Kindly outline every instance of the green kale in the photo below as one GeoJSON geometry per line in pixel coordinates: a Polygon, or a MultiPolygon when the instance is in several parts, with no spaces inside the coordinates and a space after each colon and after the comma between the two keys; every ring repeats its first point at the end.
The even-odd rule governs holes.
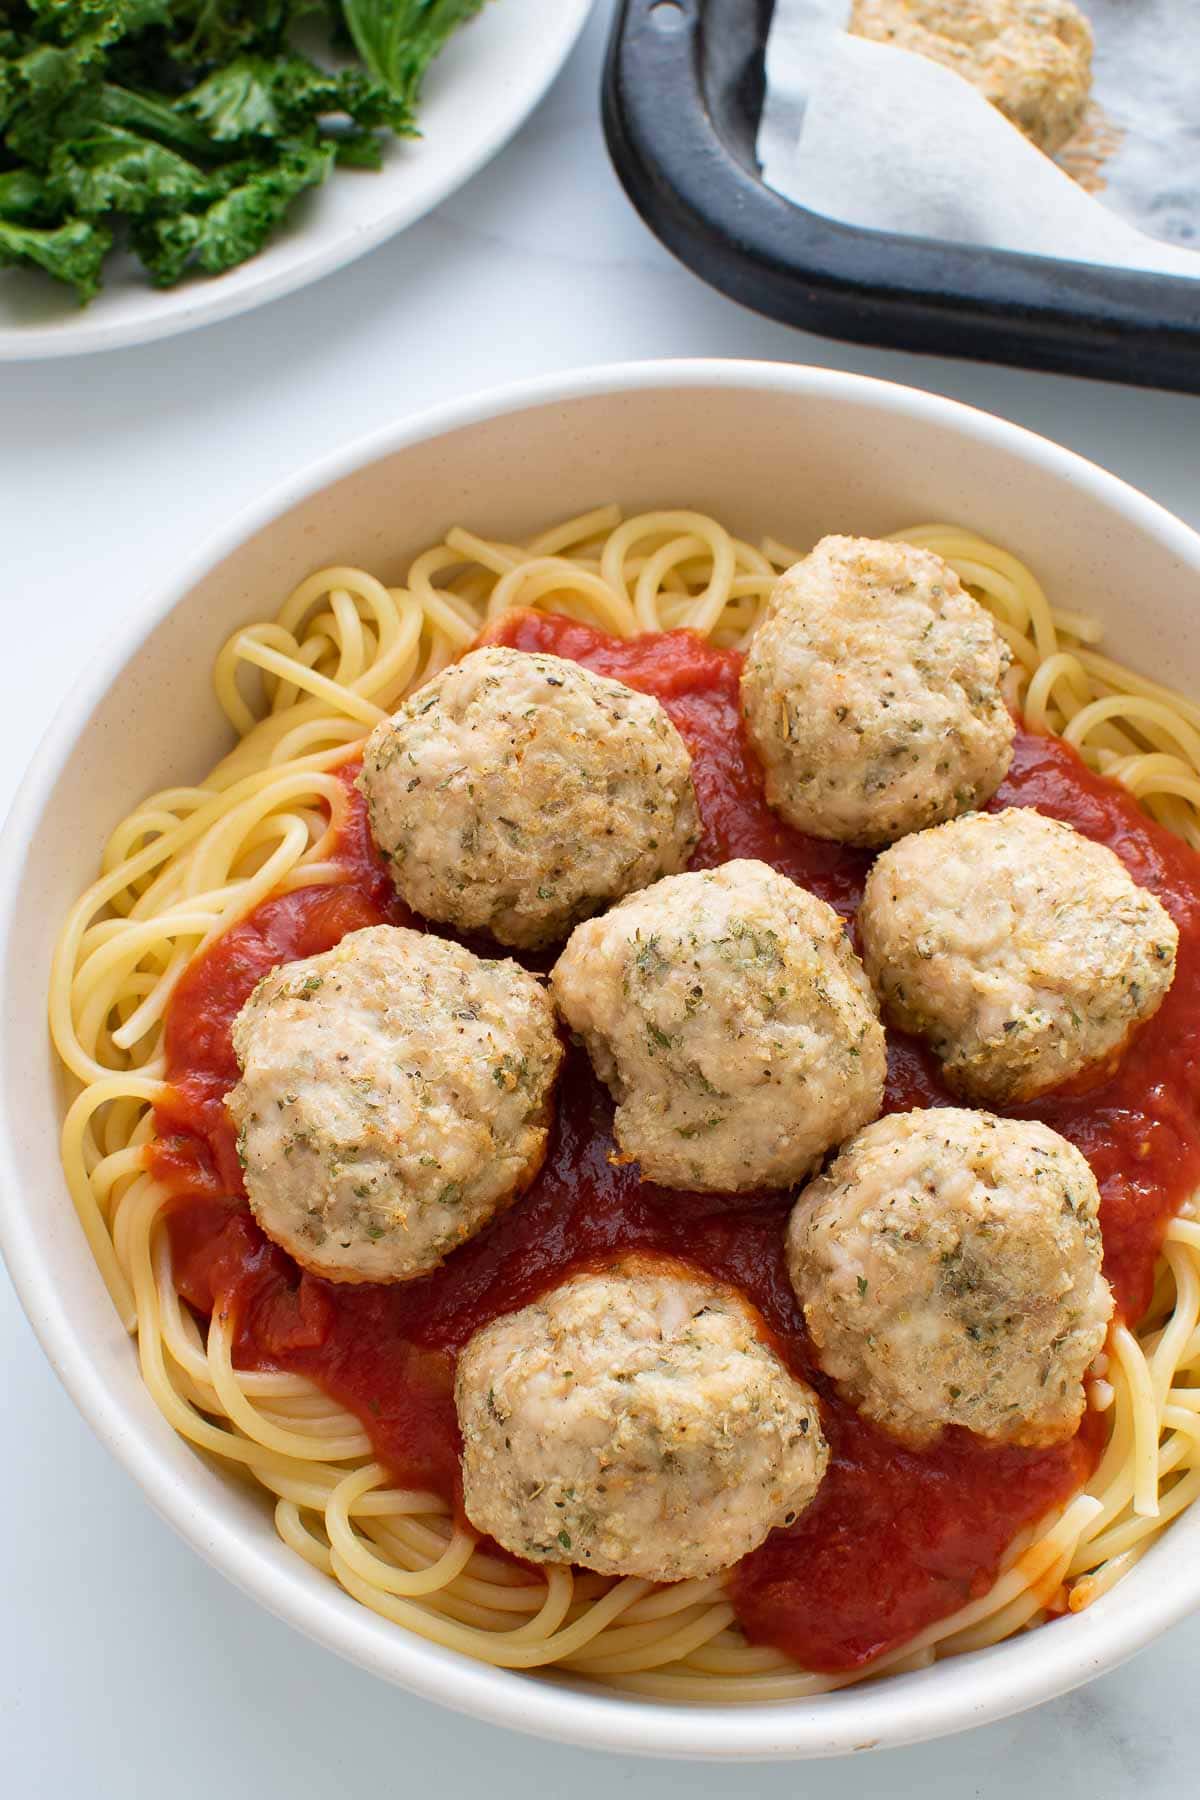
{"type": "Polygon", "coordinates": [[[306,14],[340,12],[337,0],[247,0],[232,4],[227,0],[177,0],[172,7],[172,35],[165,48],[168,55],[183,63],[218,65],[250,48],[272,54],[286,43],[290,28],[306,14]]]}
{"type": "Polygon", "coordinates": [[[337,166],[357,169],[376,170],[381,169],[383,160],[381,139],[376,132],[352,128],[339,134],[335,141],[335,158],[337,166]]]}
{"type": "Polygon", "coordinates": [[[135,218],[148,213],[172,214],[214,198],[220,187],[209,173],[161,144],[118,127],[99,125],[56,146],[51,157],[47,189],[65,210],[93,216],[117,211],[135,218]]]}
{"type": "Polygon", "coordinates": [[[75,219],[53,228],[32,228],[7,220],[0,220],[0,265],[8,264],[38,268],[75,289],[81,301],[89,300],[99,288],[103,261],[111,246],[111,233],[102,225],[82,219],[75,219]]]}
{"type": "Polygon", "coordinates": [[[329,120],[332,115],[344,115],[362,130],[385,126],[404,136],[415,132],[413,112],[406,104],[398,103],[383,85],[356,69],[331,74],[298,54],[272,56],[242,55],[201,81],[177,102],[175,110],[200,124],[213,144],[243,143],[254,138],[277,139],[329,120]]]}
{"type": "Polygon", "coordinates": [[[294,129],[298,123],[341,109],[340,82],[298,55],[273,57],[245,54],[219,69],[191,89],[177,104],[178,110],[198,121],[215,144],[233,143],[255,137],[275,139],[294,129]]]}
{"type": "Polygon", "coordinates": [[[28,170],[19,168],[0,175],[0,219],[23,223],[44,224],[52,215],[53,209],[43,179],[28,170]]]}
{"type": "Polygon", "coordinates": [[[155,285],[167,286],[192,273],[218,274],[257,252],[287,216],[298,196],[325,180],[333,168],[378,169],[382,161],[383,134],[415,135],[415,110],[423,73],[454,30],[478,12],[484,0],[10,0],[0,31],[0,262],[39,268],[91,298],[115,234],[136,251],[155,285]],[[316,23],[359,58],[355,66],[329,69],[312,60],[290,35],[301,22],[316,23]]]}
{"type": "Polygon", "coordinates": [[[349,34],[367,69],[395,96],[411,107],[416,105],[425,71],[455,31],[480,11],[484,0],[343,0],[342,9],[349,34]]]}
{"type": "Polygon", "coordinates": [[[212,139],[202,124],[190,117],[178,101],[169,101],[110,82],[106,82],[87,97],[88,120],[134,131],[191,155],[206,155],[212,152],[212,139]]]}
{"type": "Polygon", "coordinates": [[[171,10],[171,0],[26,0],[27,9],[46,38],[59,43],[70,43],[83,39],[111,43],[126,35],[167,21],[171,10]]]}
{"type": "Polygon", "coordinates": [[[333,144],[296,142],[280,144],[277,158],[270,165],[260,161],[235,166],[224,174],[238,177],[223,195],[200,210],[180,212],[138,221],[133,230],[133,245],[157,286],[171,286],[193,266],[209,274],[221,273],[257,253],[287,214],[296,195],[324,180],[335,154],[333,144]]]}

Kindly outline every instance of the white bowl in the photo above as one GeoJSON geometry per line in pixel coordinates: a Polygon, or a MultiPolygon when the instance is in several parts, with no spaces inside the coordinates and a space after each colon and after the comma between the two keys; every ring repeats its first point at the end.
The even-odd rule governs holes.
{"type": "Polygon", "coordinates": [[[363,1667],[420,1695],[499,1724],[589,1746],[680,1756],[781,1758],[821,1755],[924,1739],[1011,1714],[1108,1670],[1200,1604],[1200,1508],[1179,1521],[1120,1584],[1086,1611],[985,1651],[806,1702],[743,1708],[674,1706],[615,1696],[582,1682],[495,1670],[419,1640],[362,1608],[278,1541],[267,1508],[175,1437],[146,1393],[71,1208],[57,1158],[63,1092],[45,1027],[45,991],[52,943],[69,904],[92,876],[106,831],[148,790],[197,778],[227,746],[227,728],[212,696],[209,670],[218,647],[235,626],[271,612],[304,572],[346,561],[398,578],[410,553],[457,521],[507,539],[601,502],[711,509],[749,538],[766,531],[802,544],[828,531],[880,533],[935,516],[970,526],[1027,558],[1059,601],[1099,614],[1116,653],[1194,693],[1200,691],[1200,637],[1190,612],[1200,585],[1200,537],[1110,475],[1027,432],[939,398],[831,371],[735,362],[663,362],[566,374],[458,404],[395,427],[312,468],[252,508],[137,611],[85,684],[66,701],[41,747],[7,827],[0,904],[4,948],[0,1043],[2,1243],[18,1291],[46,1352],[81,1411],[166,1519],[208,1560],[277,1615],[363,1667]]]}

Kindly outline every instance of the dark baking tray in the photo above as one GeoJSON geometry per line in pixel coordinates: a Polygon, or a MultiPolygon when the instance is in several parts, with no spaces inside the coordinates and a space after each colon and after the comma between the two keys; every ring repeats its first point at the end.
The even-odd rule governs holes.
{"type": "Polygon", "coordinates": [[[763,56],[774,0],[620,0],[603,77],[603,115],[609,150],[618,175],[642,218],[669,250],[713,286],[761,314],[828,336],[943,355],[967,357],[1200,394],[1200,282],[849,227],[794,204],[763,185],[754,149],[764,90],[763,56]]]}

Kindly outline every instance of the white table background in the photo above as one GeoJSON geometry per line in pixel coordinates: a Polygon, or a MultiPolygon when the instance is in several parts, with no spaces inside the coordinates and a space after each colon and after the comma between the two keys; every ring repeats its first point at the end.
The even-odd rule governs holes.
{"type": "MultiPolygon", "coordinates": [[[[735,307],[676,265],[633,215],[606,161],[596,103],[609,0],[603,1],[561,83],[497,163],[422,225],[314,288],[241,319],[140,350],[0,372],[0,538],[6,627],[20,653],[0,661],[0,806],[7,801],[59,698],[125,610],[247,499],[313,457],[413,410],[516,377],[592,362],[660,356],[739,356],[822,363],[916,384],[1009,417],[1085,453],[1200,526],[1200,400],[833,344],[776,326],[735,307]]],[[[391,1794],[612,1796],[890,1796],[912,1791],[933,1800],[1019,1795],[1105,1800],[1138,1786],[1140,1800],[1195,1793],[1200,1618],[1181,1628],[1119,1672],[1037,1712],[951,1741],[839,1763],[759,1768],[641,1762],[534,1743],[448,1714],[358,1673],[259,1611],[180,1543],[94,1441],[59,1388],[0,1273],[0,1402],[9,1461],[0,1480],[0,1794],[95,1800],[287,1795],[287,1800],[391,1794]]]]}

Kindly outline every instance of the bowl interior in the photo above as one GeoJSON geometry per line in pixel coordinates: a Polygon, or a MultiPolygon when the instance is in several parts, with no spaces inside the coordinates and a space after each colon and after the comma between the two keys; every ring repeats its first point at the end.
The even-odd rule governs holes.
{"type": "Polygon", "coordinates": [[[396,581],[411,555],[457,523],[510,539],[603,502],[709,510],[749,540],[767,532],[804,548],[827,531],[879,534],[937,518],[963,523],[1027,560],[1057,602],[1099,615],[1112,653],[1190,693],[1200,692],[1200,637],[1189,617],[1200,578],[1200,539],[1114,479],[1018,430],[940,400],[829,372],[750,365],[680,364],[587,374],[449,411],[347,455],[250,514],[126,635],[63,710],[38,754],[10,823],[0,917],[8,936],[0,1049],[5,1116],[2,1216],[6,1252],[22,1298],[49,1355],[89,1421],[193,1546],[274,1611],[365,1667],[440,1701],[512,1726],[598,1746],[673,1754],[796,1756],[910,1741],[999,1716],[1071,1686],[1118,1661],[1200,1600],[1200,1512],[1179,1522],[1117,1588],[1084,1613],[996,1649],[806,1703],[758,1709],[680,1708],[622,1699],[576,1682],[491,1671],[395,1629],[360,1607],[279,1544],[263,1500],[206,1463],[171,1433],[140,1383],[134,1349],[116,1321],[70,1206],[56,1155],[63,1091],[44,1028],[46,970],[63,915],[94,873],[106,831],[148,790],[199,778],[230,743],[211,691],[210,668],[222,640],[241,623],[271,614],[302,574],[346,561],[396,581]]]}

